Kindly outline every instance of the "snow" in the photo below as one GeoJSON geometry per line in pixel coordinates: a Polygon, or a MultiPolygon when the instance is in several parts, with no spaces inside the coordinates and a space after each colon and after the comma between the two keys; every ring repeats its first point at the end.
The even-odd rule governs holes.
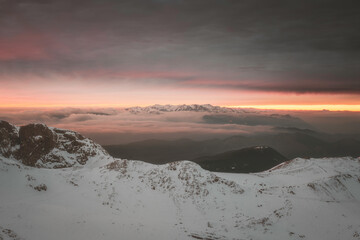
{"type": "Polygon", "coordinates": [[[266,149],[270,147],[265,146],[257,146],[253,148],[256,149],[261,150],[266,149]]]}
{"type": "Polygon", "coordinates": [[[134,107],[126,108],[125,110],[131,112],[129,113],[138,114],[143,114],[141,113],[150,114],[160,114],[166,112],[178,112],[189,111],[200,112],[221,113],[242,113],[245,111],[242,109],[236,109],[217,106],[209,105],[211,104],[197,104],[185,105],[187,104],[179,105],[163,105],[155,104],[155,105],[144,107],[134,107]]]}
{"type": "Polygon", "coordinates": [[[44,137],[40,136],[35,136],[32,138],[36,141],[38,141],[42,139],[44,137]]]}
{"type": "Polygon", "coordinates": [[[0,157],[0,239],[56,240],[71,239],[197,239],[334,239],[359,239],[360,227],[360,160],[352,158],[294,159],[265,172],[254,174],[213,173],[202,169],[195,163],[184,161],[161,165],[154,165],[138,161],[116,159],[103,155],[91,159],[83,166],[59,169],[34,168],[25,166],[15,160],[0,157]],[[46,190],[37,191],[34,187],[46,185],[46,190]]]}

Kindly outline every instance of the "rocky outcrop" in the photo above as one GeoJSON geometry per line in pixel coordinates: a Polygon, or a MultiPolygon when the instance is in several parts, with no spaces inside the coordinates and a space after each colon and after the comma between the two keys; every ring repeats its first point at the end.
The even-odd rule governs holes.
{"type": "Polygon", "coordinates": [[[225,179],[203,169],[195,163],[188,161],[179,161],[161,165],[155,165],[149,164],[139,161],[134,161],[121,159],[117,159],[103,167],[102,173],[106,174],[107,170],[114,172],[117,172],[116,177],[118,179],[133,179],[140,180],[139,186],[143,183],[150,189],[166,193],[173,197],[176,202],[179,199],[192,199],[197,200],[205,198],[212,194],[214,192],[219,192],[223,194],[229,193],[234,194],[241,194],[245,192],[240,185],[233,181],[225,179]]]}
{"type": "Polygon", "coordinates": [[[31,124],[24,126],[20,127],[19,133],[20,145],[20,149],[15,154],[17,158],[22,160],[25,165],[34,166],[37,162],[40,159],[48,154],[56,147],[57,139],[56,135],[45,125],[41,124],[31,124]]]}
{"type": "Polygon", "coordinates": [[[19,148],[20,144],[19,133],[18,128],[14,126],[7,122],[3,121],[0,120],[0,154],[7,158],[11,156],[13,152],[17,150],[19,148]]]}
{"type": "Polygon", "coordinates": [[[63,168],[78,165],[83,165],[92,157],[103,155],[107,156],[107,153],[100,145],[96,144],[91,140],[84,137],[80,134],[72,131],[48,127],[43,124],[30,124],[25,126],[17,127],[5,121],[0,121],[0,155],[1,155],[7,158],[11,157],[16,159],[28,166],[50,168],[63,168]]]}

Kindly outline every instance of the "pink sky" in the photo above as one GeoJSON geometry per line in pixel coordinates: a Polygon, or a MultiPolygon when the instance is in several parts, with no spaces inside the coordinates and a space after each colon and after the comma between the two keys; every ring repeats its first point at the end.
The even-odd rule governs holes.
{"type": "Polygon", "coordinates": [[[304,12],[295,2],[274,6],[266,3],[259,6],[256,2],[210,1],[195,3],[191,1],[108,1],[104,2],[44,1],[6,1],[0,3],[1,22],[0,39],[0,107],[36,107],[101,106],[105,107],[162,104],[197,104],[209,103],[215,105],[272,108],[312,109],[326,108],[334,110],[360,110],[360,92],[357,23],[358,15],[350,8],[341,4],[329,4],[320,8],[314,3],[314,7],[309,6],[314,12],[304,12]],[[348,16],[342,18],[328,16],[348,16]],[[310,17],[303,18],[303,13],[310,17]]]}
{"type": "Polygon", "coordinates": [[[75,106],[86,107],[91,106],[106,107],[143,106],[155,104],[178,104],[209,103],[214,105],[229,106],[264,107],[273,108],[277,105],[299,105],[299,109],[305,105],[310,105],[309,110],[314,105],[339,105],[339,110],[359,110],[360,100],[360,95],[350,94],[300,93],[266,92],[252,90],[226,89],[222,89],[203,87],[193,87],[185,84],[167,83],[162,84],[156,81],[146,81],[146,76],[150,79],[156,79],[156,76],[148,74],[141,78],[133,78],[130,74],[126,81],[119,81],[105,82],[85,79],[74,77],[75,79],[65,79],[58,76],[47,76],[52,79],[47,80],[25,75],[23,81],[12,81],[11,79],[1,82],[2,87],[0,90],[0,107],[68,107],[75,106]]]}

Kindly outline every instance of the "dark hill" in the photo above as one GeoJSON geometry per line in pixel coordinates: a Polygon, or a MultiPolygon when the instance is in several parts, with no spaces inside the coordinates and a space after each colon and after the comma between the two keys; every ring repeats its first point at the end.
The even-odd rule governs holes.
{"type": "Polygon", "coordinates": [[[135,160],[140,160],[154,164],[164,164],[170,162],[182,160],[188,160],[190,159],[213,154],[225,151],[230,149],[223,149],[221,145],[218,144],[219,140],[194,141],[189,139],[180,139],[171,141],[161,140],[152,139],[143,141],[120,145],[114,145],[102,146],[113,156],[119,158],[123,158],[135,160]]]}
{"type": "Polygon", "coordinates": [[[149,140],[120,145],[103,146],[113,157],[140,160],[156,164],[162,164],[175,161],[193,159],[205,156],[210,156],[226,152],[254,146],[268,146],[278,151],[288,159],[292,159],[298,157],[306,158],[339,157],[349,156],[356,157],[360,157],[360,141],[352,136],[332,135],[328,135],[308,130],[292,129],[284,129],[284,132],[269,134],[234,136],[223,139],[213,139],[201,141],[195,141],[188,139],[182,139],[169,141],[163,140],[149,140]]]}
{"type": "Polygon", "coordinates": [[[275,150],[269,147],[260,146],[258,147],[254,147],[246,148],[238,150],[230,151],[215,155],[197,158],[192,160],[197,163],[203,168],[210,171],[220,172],[241,173],[260,172],[271,168],[283,162],[289,160],[283,156],[275,150]]]}

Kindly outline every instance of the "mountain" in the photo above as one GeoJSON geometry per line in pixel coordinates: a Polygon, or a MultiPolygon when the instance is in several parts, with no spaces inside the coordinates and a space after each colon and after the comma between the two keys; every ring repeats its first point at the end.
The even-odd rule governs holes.
{"type": "Polygon", "coordinates": [[[43,124],[31,124],[19,127],[13,125],[5,121],[0,121],[0,155],[16,159],[20,161],[25,165],[34,167],[55,168],[60,168],[84,165],[89,159],[96,158],[101,158],[108,157],[108,153],[99,145],[95,143],[91,140],[84,137],[80,134],[72,131],[48,127],[43,124]]]}
{"type": "Polygon", "coordinates": [[[357,239],[360,232],[360,225],[357,220],[360,216],[360,159],[343,158],[331,159],[296,159],[264,172],[255,174],[246,174],[212,173],[202,169],[195,163],[184,161],[161,165],[154,165],[143,162],[115,159],[95,167],[87,164],[77,167],[54,169],[28,167],[13,159],[0,157],[0,235],[2,239],[53,240],[72,239],[85,240],[110,239],[204,239],[329,239],[357,239]]]}
{"type": "MultiPolygon", "coordinates": [[[[115,239],[176,239],[183,240],[206,239],[275,239],[359,239],[360,232],[360,158],[352,158],[296,159],[284,162],[267,171],[250,174],[215,173],[202,169],[198,164],[188,161],[179,161],[161,165],[155,165],[139,161],[112,158],[98,145],[72,131],[63,130],[59,133],[52,128],[39,124],[30,125],[31,134],[25,129],[1,121],[0,184],[0,239],[49,240],[76,239],[80,240],[115,239]],[[37,155],[40,159],[27,162],[21,153],[27,153],[28,147],[43,149],[37,155]],[[69,159],[74,157],[76,164],[63,164],[60,170],[55,158],[47,158],[49,153],[69,159]],[[91,154],[85,162],[76,157],[84,148],[94,150],[96,154],[91,154]],[[70,150],[71,145],[77,146],[77,141],[84,143],[82,147],[70,150]],[[35,145],[40,138],[50,141],[35,145]],[[67,134],[71,134],[74,138],[62,136],[67,134]],[[44,165],[45,158],[51,165],[44,165]]],[[[29,152],[28,157],[34,156],[29,152]]]]}
{"type": "Polygon", "coordinates": [[[238,150],[230,151],[215,155],[197,158],[192,160],[198,164],[204,169],[217,172],[242,173],[261,172],[269,169],[279,164],[288,160],[288,159],[283,156],[275,150],[269,147],[263,146],[257,146],[238,150]]]}
{"type": "Polygon", "coordinates": [[[360,141],[355,140],[344,142],[342,137],[330,141],[329,138],[325,138],[321,135],[310,134],[302,132],[285,132],[283,133],[268,134],[248,136],[235,136],[224,139],[224,146],[239,146],[248,147],[256,145],[264,145],[272,147],[289,159],[298,157],[307,158],[337,157],[342,157],[349,156],[356,157],[360,156],[360,141]],[[350,142],[353,144],[346,144],[350,142]]]}
{"type": "Polygon", "coordinates": [[[171,141],[153,139],[126,144],[103,146],[112,156],[123,158],[140,160],[156,164],[163,164],[169,162],[181,160],[188,160],[218,154],[229,151],[237,150],[254,146],[268,146],[276,150],[288,159],[292,159],[297,157],[308,158],[315,157],[319,158],[326,157],[340,157],[349,156],[356,157],[360,156],[360,141],[352,138],[343,138],[343,136],[331,136],[325,135],[311,131],[302,131],[291,131],[275,133],[252,135],[238,135],[222,139],[214,139],[199,141],[194,141],[189,139],[169,140],[171,141]]]}
{"type": "Polygon", "coordinates": [[[185,105],[187,104],[179,105],[161,105],[157,104],[155,105],[144,107],[133,107],[127,108],[124,110],[134,114],[148,113],[149,114],[160,114],[164,112],[182,112],[187,111],[198,112],[219,113],[240,113],[245,111],[242,109],[229,108],[217,106],[209,105],[211,104],[202,104],[204,105],[199,104],[185,105]]]}

